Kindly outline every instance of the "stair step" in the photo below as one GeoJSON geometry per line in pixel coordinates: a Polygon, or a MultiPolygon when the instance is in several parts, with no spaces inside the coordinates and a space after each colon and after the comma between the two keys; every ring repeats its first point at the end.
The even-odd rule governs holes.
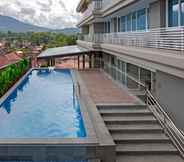
{"type": "Polygon", "coordinates": [[[151,115],[152,116],[122,116],[124,117],[120,116],[104,116],[103,118],[106,124],[111,123],[111,124],[114,123],[118,124],[119,123],[156,123],[158,122],[155,117],[151,115]]]}
{"type": "Polygon", "coordinates": [[[147,106],[145,105],[113,105],[115,106],[111,105],[106,105],[108,106],[98,106],[98,108],[100,111],[105,110],[122,110],[126,111],[127,109],[127,111],[132,110],[132,111],[139,110],[148,110],[147,106]]]}
{"type": "Polygon", "coordinates": [[[157,124],[148,124],[150,125],[142,124],[130,124],[124,125],[126,124],[122,125],[124,124],[109,124],[108,126],[107,124],[107,129],[108,127],[109,131],[113,133],[114,132],[142,132],[140,131],[145,132],[162,132],[163,130],[161,126],[157,124]]]}
{"type": "Polygon", "coordinates": [[[165,143],[170,141],[170,140],[165,134],[161,133],[121,133],[117,132],[119,133],[112,133],[112,136],[116,144],[117,142],[117,144],[124,143],[129,143],[127,142],[134,143],[132,142],[136,143],[146,142],[145,143],[151,142],[149,143],[158,142],[165,143]]]}
{"type": "Polygon", "coordinates": [[[167,154],[165,153],[173,154],[177,154],[179,153],[177,149],[171,144],[173,143],[141,143],[135,144],[129,143],[131,144],[127,144],[117,145],[116,150],[117,154],[137,154],[135,153],[142,154],[167,154]]]}
{"type": "Polygon", "coordinates": [[[153,114],[149,112],[150,113],[138,113],[134,112],[136,113],[101,113],[101,116],[104,117],[117,117],[121,118],[128,117],[139,117],[140,118],[149,117],[149,116],[154,118],[153,114]]]}
{"type": "Polygon", "coordinates": [[[117,156],[117,158],[116,162],[184,162],[184,161],[179,155],[175,155],[165,154],[163,155],[121,155],[117,156]]]}
{"type": "Polygon", "coordinates": [[[122,109],[118,110],[109,109],[105,110],[100,110],[100,113],[103,115],[112,115],[110,114],[115,115],[153,115],[152,112],[147,109],[143,110],[145,109],[141,110],[126,110],[122,109]]]}

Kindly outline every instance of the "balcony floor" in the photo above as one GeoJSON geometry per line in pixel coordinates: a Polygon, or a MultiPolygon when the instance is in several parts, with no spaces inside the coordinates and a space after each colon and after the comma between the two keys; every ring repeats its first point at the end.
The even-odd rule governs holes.
{"type": "Polygon", "coordinates": [[[88,90],[90,96],[94,102],[94,103],[98,105],[103,104],[117,105],[120,104],[136,104],[138,101],[138,99],[134,96],[130,94],[126,88],[123,88],[117,85],[109,78],[104,73],[99,70],[86,70],[84,71],[80,71],[81,78],[82,78],[88,90]]]}

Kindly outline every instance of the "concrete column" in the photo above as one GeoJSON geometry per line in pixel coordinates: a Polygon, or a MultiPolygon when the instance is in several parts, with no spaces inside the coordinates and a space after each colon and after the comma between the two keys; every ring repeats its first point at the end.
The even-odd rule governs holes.
{"type": "Polygon", "coordinates": [[[92,54],[89,54],[89,68],[92,68],[92,54]]]}
{"type": "Polygon", "coordinates": [[[52,66],[52,59],[50,59],[49,62],[49,66],[52,66]]]}
{"type": "Polygon", "coordinates": [[[78,69],[80,69],[80,56],[77,56],[78,62],[77,60],[78,64],[78,69]]]}
{"type": "Polygon", "coordinates": [[[92,67],[95,68],[95,54],[92,54],[92,67]]]}
{"type": "Polygon", "coordinates": [[[52,59],[53,63],[52,61],[52,66],[55,66],[55,61],[56,63],[55,58],[52,59]]]}
{"type": "Polygon", "coordinates": [[[49,58],[48,60],[47,58],[47,66],[49,66],[50,62],[49,58]]]}
{"type": "Polygon", "coordinates": [[[85,55],[83,55],[83,61],[82,59],[83,63],[83,69],[85,69],[85,55]]]}

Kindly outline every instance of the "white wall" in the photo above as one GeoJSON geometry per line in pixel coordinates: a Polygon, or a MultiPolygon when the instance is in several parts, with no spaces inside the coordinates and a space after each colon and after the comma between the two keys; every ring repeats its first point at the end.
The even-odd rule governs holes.
{"type": "Polygon", "coordinates": [[[184,132],[184,80],[173,76],[159,71],[157,71],[156,74],[156,95],[160,103],[164,108],[165,110],[173,120],[177,126],[179,128],[183,130],[184,132]]]}

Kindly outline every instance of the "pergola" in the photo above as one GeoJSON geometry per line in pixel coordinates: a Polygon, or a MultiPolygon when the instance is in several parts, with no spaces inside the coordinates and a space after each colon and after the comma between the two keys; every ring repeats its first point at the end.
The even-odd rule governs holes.
{"type": "Polygon", "coordinates": [[[50,48],[44,51],[39,55],[37,57],[38,60],[47,60],[49,65],[51,66],[55,65],[55,60],[56,58],[69,57],[77,56],[78,64],[78,69],[80,69],[80,56],[82,56],[82,65],[84,70],[86,62],[85,56],[89,56],[89,68],[92,68],[93,56],[94,51],[88,49],[75,45],[73,46],[67,46],[54,48],[50,48]]]}

